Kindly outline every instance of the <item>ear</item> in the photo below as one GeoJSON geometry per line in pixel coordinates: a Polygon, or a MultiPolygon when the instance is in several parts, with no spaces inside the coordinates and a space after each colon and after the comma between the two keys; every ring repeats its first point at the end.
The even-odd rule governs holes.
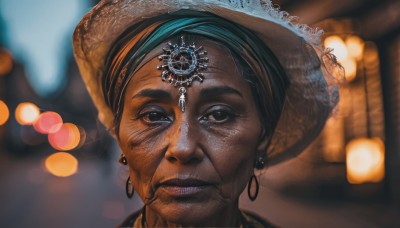
{"type": "Polygon", "coordinates": [[[265,129],[263,128],[260,135],[257,147],[257,155],[261,156],[265,158],[266,152],[271,140],[271,136],[267,134],[265,129]]]}

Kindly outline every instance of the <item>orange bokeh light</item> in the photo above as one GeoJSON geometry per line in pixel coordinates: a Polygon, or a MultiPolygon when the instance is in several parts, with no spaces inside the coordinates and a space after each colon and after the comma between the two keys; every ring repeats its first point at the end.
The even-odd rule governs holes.
{"type": "Polygon", "coordinates": [[[41,114],[37,120],[34,124],[34,127],[37,132],[44,134],[49,134],[57,132],[62,126],[63,125],[63,121],[61,117],[58,113],[48,111],[41,114]]]}
{"type": "Polygon", "coordinates": [[[48,171],[55,176],[60,177],[67,177],[73,175],[77,172],[78,168],[78,161],[75,157],[68,153],[63,152],[59,152],[49,156],[45,161],[45,167],[47,171],[48,171]]]}
{"type": "Polygon", "coordinates": [[[65,151],[75,149],[80,143],[81,135],[78,127],[75,125],[71,123],[66,123],[61,126],[61,127],[57,132],[48,134],[48,139],[51,146],[57,150],[63,150],[65,151]]]}
{"type": "Polygon", "coordinates": [[[9,110],[6,104],[1,100],[0,101],[0,126],[6,123],[9,118],[9,110]]]}
{"type": "Polygon", "coordinates": [[[346,81],[350,82],[351,81],[355,79],[357,75],[357,64],[354,58],[349,58],[344,60],[341,63],[343,67],[345,70],[345,75],[346,81]]]}
{"type": "Polygon", "coordinates": [[[35,104],[27,102],[26,102],[18,105],[15,112],[15,117],[18,123],[22,125],[32,125],[38,118],[40,114],[40,110],[39,109],[35,104]]]}
{"type": "Polygon", "coordinates": [[[345,41],[347,48],[348,51],[350,56],[357,60],[361,60],[363,56],[364,48],[364,41],[359,37],[354,35],[350,35],[352,36],[347,37],[345,41]]]}
{"type": "Polygon", "coordinates": [[[382,181],[384,177],[384,161],[385,157],[384,152],[384,145],[381,139],[375,138],[359,138],[353,140],[347,144],[346,149],[346,162],[347,178],[349,183],[356,184],[368,183],[369,182],[376,183],[382,181]]]}
{"type": "Polygon", "coordinates": [[[336,35],[332,35],[332,36],[327,37],[324,42],[325,47],[333,49],[333,53],[337,58],[339,61],[340,62],[348,58],[348,51],[345,43],[341,37],[336,35]]]}

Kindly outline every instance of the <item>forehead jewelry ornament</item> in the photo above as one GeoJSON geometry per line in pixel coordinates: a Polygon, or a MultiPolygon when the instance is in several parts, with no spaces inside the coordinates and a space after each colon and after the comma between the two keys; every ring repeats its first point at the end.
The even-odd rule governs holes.
{"type": "Polygon", "coordinates": [[[186,45],[185,41],[183,36],[181,36],[179,44],[173,44],[169,41],[168,46],[169,47],[163,48],[163,54],[157,57],[163,63],[157,67],[158,70],[162,70],[161,77],[162,81],[167,81],[177,87],[179,86],[179,91],[180,95],[178,105],[183,113],[185,111],[186,101],[186,97],[187,87],[190,87],[193,81],[197,80],[201,82],[204,80],[204,75],[200,72],[205,70],[209,67],[206,63],[210,60],[206,56],[208,51],[204,51],[202,46],[197,48],[194,43],[190,45],[186,45]]]}

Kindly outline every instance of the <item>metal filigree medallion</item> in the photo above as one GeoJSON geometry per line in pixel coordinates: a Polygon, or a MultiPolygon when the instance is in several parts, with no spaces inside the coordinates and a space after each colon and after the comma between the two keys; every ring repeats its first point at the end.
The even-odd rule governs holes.
{"type": "Polygon", "coordinates": [[[194,80],[199,80],[201,83],[204,79],[204,75],[200,72],[207,69],[208,65],[206,64],[209,60],[206,56],[208,51],[204,51],[202,46],[197,48],[194,44],[190,45],[186,45],[183,37],[181,37],[180,43],[176,44],[168,43],[168,48],[163,48],[163,54],[158,57],[159,60],[163,62],[163,64],[158,66],[157,69],[162,70],[161,77],[163,81],[167,81],[175,86],[180,86],[179,90],[180,94],[179,105],[183,113],[185,109],[186,99],[185,97],[186,91],[185,86],[189,87],[194,80]]]}

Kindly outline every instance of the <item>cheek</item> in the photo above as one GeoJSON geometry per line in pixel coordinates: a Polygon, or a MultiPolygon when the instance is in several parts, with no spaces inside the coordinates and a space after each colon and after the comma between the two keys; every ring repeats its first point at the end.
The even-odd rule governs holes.
{"type": "Polygon", "coordinates": [[[224,129],[221,128],[216,130],[209,131],[207,137],[210,159],[222,181],[221,189],[224,195],[230,198],[234,198],[241,194],[249,179],[249,178],[253,171],[253,163],[256,155],[256,151],[259,134],[257,125],[250,124],[245,121],[232,127],[224,129]]]}
{"type": "Polygon", "coordinates": [[[163,151],[162,134],[158,134],[150,136],[150,132],[146,130],[137,130],[139,129],[143,129],[128,121],[123,117],[121,122],[119,144],[120,148],[127,158],[131,180],[136,191],[140,197],[144,200],[151,197],[152,191],[152,187],[150,184],[154,174],[160,163],[163,157],[161,151],[163,151]]]}

